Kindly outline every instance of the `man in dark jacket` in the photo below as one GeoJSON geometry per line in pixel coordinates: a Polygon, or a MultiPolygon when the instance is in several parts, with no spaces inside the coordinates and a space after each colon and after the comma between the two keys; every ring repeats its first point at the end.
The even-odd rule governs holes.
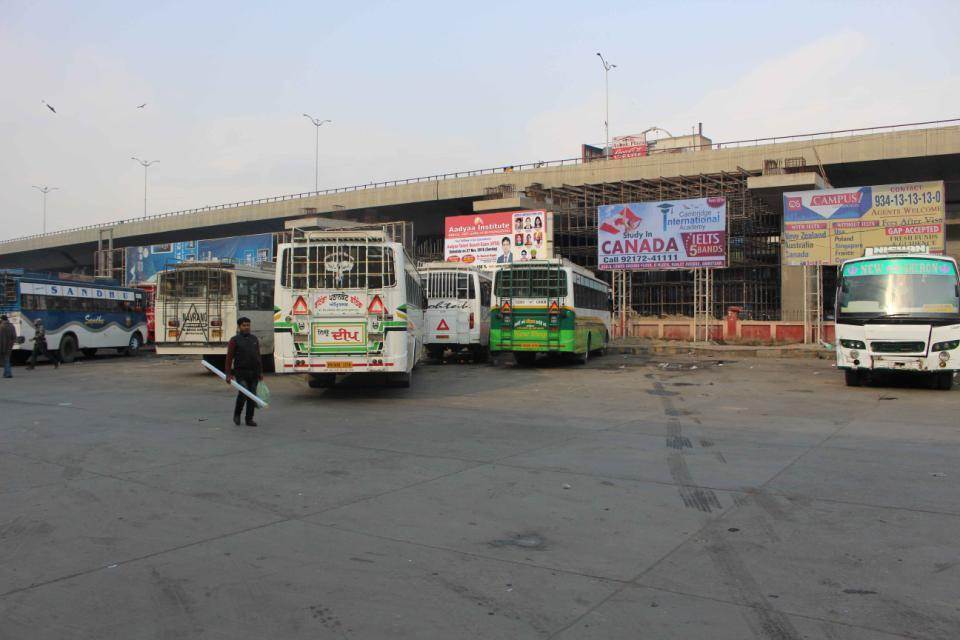
{"type": "Polygon", "coordinates": [[[60,356],[55,352],[49,351],[46,339],[45,329],[42,320],[38,318],[34,323],[34,330],[33,347],[29,362],[28,369],[32,369],[35,367],[38,355],[44,355],[54,363],[54,367],[58,368],[60,364],[60,356]]]}
{"type": "MultiPolygon", "coordinates": [[[[228,384],[234,379],[252,393],[256,393],[258,382],[263,379],[262,372],[262,363],[258,338],[251,333],[251,324],[249,318],[242,317],[237,320],[238,333],[229,341],[225,363],[226,382],[228,384]]],[[[233,418],[236,425],[240,424],[241,411],[246,403],[245,422],[247,426],[256,427],[257,423],[253,420],[256,404],[242,393],[238,392],[233,418]]]]}
{"type": "Polygon", "coordinates": [[[0,358],[3,364],[3,378],[12,378],[11,359],[13,350],[17,339],[16,330],[12,323],[9,323],[7,315],[0,315],[0,358]]]}

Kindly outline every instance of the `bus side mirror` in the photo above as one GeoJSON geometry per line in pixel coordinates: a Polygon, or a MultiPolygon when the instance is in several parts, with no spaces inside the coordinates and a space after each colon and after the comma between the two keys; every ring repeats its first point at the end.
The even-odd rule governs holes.
{"type": "Polygon", "coordinates": [[[849,287],[848,283],[844,280],[842,281],[841,282],[841,290],[844,294],[849,292],[849,287]]]}

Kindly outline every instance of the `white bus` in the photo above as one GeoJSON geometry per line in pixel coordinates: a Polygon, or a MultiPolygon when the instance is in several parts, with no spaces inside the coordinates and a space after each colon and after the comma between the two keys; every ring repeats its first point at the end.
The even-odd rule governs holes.
{"type": "Polygon", "coordinates": [[[491,352],[511,352],[518,365],[531,365],[538,354],[564,354],[585,364],[592,353],[602,353],[609,344],[612,318],[611,287],[590,271],[565,259],[557,258],[500,265],[494,270],[490,346],[491,352]]]}
{"type": "Polygon", "coordinates": [[[138,289],[118,286],[114,281],[99,280],[89,277],[26,272],[18,269],[0,271],[0,312],[8,316],[18,335],[18,343],[14,345],[13,355],[17,361],[25,361],[33,347],[34,323],[40,319],[45,329],[48,349],[57,352],[64,363],[71,363],[80,353],[91,358],[99,349],[112,348],[127,354],[134,354],[140,349],[147,334],[146,309],[146,293],[138,289]]]}
{"type": "Polygon", "coordinates": [[[436,262],[421,265],[420,269],[427,299],[427,306],[425,314],[425,342],[428,354],[435,359],[442,359],[446,350],[451,349],[455,353],[465,349],[469,350],[476,362],[485,361],[489,352],[490,310],[492,279],[490,273],[460,263],[436,262]]]}
{"type": "Polygon", "coordinates": [[[275,368],[278,373],[308,374],[309,385],[314,388],[330,387],[335,383],[337,374],[381,374],[393,386],[409,387],[412,371],[423,349],[423,311],[425,303],[419,272],[401,243],[390,241],[383,230],[360,229],[356,230],[295,230],[290,243],[279,245],[275,303],[277,310],[274,319],[275,343],[275,368]]]}
{"type": "Polygon", "coordinates": [[[844,370],[847,386],[861,386],[874,371],[903,371],[928,376],[936,389],[948,390],[952,388],[954,374],[960,367],[960,288],[957,261],[939,254],[892,254],[848,260],[840,266],[836,307],[836,345],[837,367],[844,370]]]}
{"type": "Polygon", "coordinates": [[[261,354],[266,364],[273,365],[274,264],[265,262],[256,267],[236,266],[227,262],[184,262],[158,273],[154,307],[156,352],[161,355],[198,355],[222,368],[229,340],[236,332],[236,322],[239,317],[251,318],[252,333],[260,339],[261,354]]]}

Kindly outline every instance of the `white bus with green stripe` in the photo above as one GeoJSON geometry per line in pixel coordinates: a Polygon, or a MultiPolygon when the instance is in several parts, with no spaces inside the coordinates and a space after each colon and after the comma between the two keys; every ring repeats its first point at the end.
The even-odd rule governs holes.
{"type": "Polygon", "coordinates": [[[390,241],[383,230],[307,230],[294,232],[291,242],[279,245],[275,288],[274,351],[275,369],[278,374],[306,374],[311,387],[331,387],[340,375],[375,375],[388,384],[406,387],[423,348],[423,314],[425,300],[417,267],[400,243],[390,241]]]}

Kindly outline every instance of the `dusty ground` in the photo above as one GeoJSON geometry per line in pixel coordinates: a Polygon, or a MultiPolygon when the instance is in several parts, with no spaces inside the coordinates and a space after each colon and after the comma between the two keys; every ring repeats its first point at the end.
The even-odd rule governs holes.
{"type": "Polygon", "coordinates": [[[960,638],[960,388],[947,393],[908,386],[848,389],[828,360],[699,361],[610,355],[584,366],[425,365],[416,370],[412,390],[361,388],[313,391],[296,377],[272,377],[273,406],[258,414],[259,429],[232,426],[232,393],[193,362],[152,357],[98,359],[54,369],[48,365],[0,382],[0,638],[58,639],[209,638],[496,638],[857,639],[960,638]]]}

